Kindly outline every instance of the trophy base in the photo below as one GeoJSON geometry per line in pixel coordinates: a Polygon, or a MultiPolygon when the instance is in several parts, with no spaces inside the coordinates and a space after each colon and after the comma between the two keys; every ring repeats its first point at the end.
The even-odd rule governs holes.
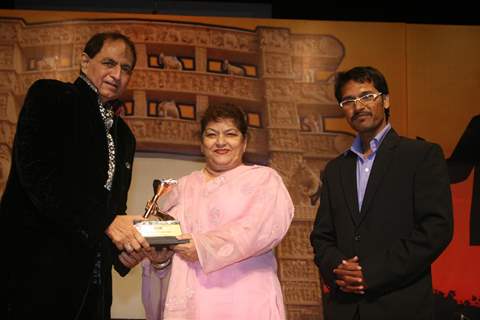
{"type": "Polygon", "coordinates": [[[189,242],[188,238],[180,240],[175,237],[182,234],[180,223],[176,220],[161,221],[157,220],[147,220],[135,224],[135,225],[142,235],[148,242],[151,246],[158,247],[166,247],[172,245],[180,244],[189,242]]]}
{"type": "Polygon", "coordinates": [[[187,243],[190,241],[188,239],[184,239],[180,240],[175,238],[176,237],[170,237],[161,236],[157,237],[147,237],[145,238],[151,246],[156,247],[165,247],[171,245],[182,244],[187,243]]]}

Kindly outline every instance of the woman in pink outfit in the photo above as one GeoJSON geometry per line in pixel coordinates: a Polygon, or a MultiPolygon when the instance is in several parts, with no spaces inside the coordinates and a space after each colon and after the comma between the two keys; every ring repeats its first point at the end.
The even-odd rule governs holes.
{"type": "Polygon", "coordinates": [[[293,218],[294,206],[281,177],[272,168],[256,165],[248,166],[241,163],[247,144],[247,125],[244,113],[239,108],[232,106],[208,107],[201,122],[201,148],[206,160],[205,168],[182,178],[168,196],[164,208],[174,207],[169,213],[181,222],[183,234],[180,238],[189,239],[189,243],[176,245],[172,251],[166,250],[155,252],[143,266],[143,279],[142,296],[148,320],[225,319],[251,320],[286,319],[281,288],[277,275],[277,265],[273,249],[285,235],[293,218]]]}

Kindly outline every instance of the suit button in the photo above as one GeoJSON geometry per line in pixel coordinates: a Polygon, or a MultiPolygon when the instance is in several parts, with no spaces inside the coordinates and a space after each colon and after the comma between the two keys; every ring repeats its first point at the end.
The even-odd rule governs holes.
{"type": "Polygon", "coordinates": [[[354,237],[355,242],[356,241],[360,241],[360,235],[356,234],[354,237]]]}

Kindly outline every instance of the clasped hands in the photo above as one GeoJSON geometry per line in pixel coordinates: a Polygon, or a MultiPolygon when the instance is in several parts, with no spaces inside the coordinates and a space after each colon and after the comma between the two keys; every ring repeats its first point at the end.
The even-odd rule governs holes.
{"type": "Polygon", "coordinates": [[[367,287],[363,276],[362,269],[359,263],[359,258],[356,256],[352,258],[347,260],[343,260],[333,271],[336,277],[335,283],[339,286],[340,290],[347,293],[360,294],[364,294],[367,287]]]}

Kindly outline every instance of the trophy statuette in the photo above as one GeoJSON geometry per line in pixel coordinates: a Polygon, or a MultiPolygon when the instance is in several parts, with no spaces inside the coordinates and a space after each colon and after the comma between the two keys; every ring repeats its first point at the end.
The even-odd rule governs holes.
{"type": "Polygon", "coordinates": [[[159,209],[158,202],[161,196],[169,192],[173,188],[177,181],[173,179],[154,179],[153,184],[154,196],[147,203],[143,217],[147,219],[147,220],[136,223],[135,225],[142,235],[149,243],[152,246],[157,247],[161,247],[183,243],[187,243],[188,239],[180,240],[175,237],[182,234],[180,223],[167,213],[176,206],[174,205],[163,211],[159,209]]]}

